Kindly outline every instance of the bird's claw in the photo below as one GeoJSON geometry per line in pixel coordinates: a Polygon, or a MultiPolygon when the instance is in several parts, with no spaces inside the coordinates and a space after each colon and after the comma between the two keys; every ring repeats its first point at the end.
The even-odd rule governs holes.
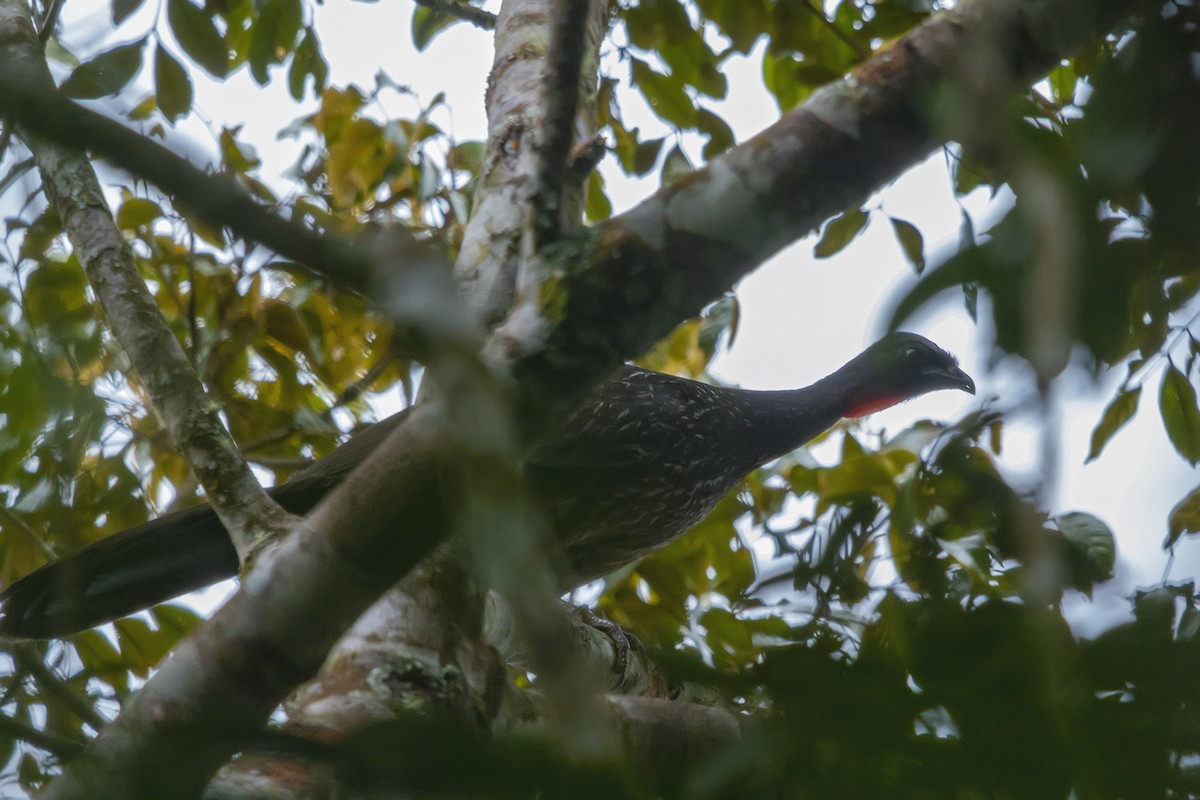
{"type": "Polygon", "coordinates": [[[627,669],[631,643],[629,637],[619,625],[594,613],[586,607],[578,608],[579,616],[584,623],[602,632],[608,636],[612,644],[614,652],[612,671],[620,676],[623,681],[627,669]]]}

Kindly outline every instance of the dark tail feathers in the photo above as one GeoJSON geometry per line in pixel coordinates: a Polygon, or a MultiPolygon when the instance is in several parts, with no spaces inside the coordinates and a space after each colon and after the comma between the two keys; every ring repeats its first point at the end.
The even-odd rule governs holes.
{"type": "Polygon", "coordinates": [[[37,570],[0,593],[0,635],[25,638],[54,638],[90,628],[236,575],[238,568],[238,556],[215,512],[206,504],[164,516],[101,540],[37,570]]]}

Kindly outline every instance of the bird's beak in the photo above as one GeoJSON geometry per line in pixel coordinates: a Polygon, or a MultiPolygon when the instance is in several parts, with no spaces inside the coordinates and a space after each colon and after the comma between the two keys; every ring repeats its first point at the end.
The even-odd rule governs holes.
{"type": "Polygon", "coordinates": [[[942,380],[946,388],[960,389],[972,395],[976,394],[976,387],[972,378],[955,365],[949,365],[945,367],[930,370],[929,374],[942,380]]]}

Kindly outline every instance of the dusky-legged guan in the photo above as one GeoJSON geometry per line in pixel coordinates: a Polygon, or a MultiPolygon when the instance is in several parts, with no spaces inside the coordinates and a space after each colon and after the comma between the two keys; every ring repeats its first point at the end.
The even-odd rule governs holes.
{"type": "MultiPolygon", "coordinates": [[[[698,522],[753,469],[806,443],[842,418],[861,416],[936,389],[958,389],[974,394],[975,386],[950,355],[918,334],[896,333],[886,336],[832,374],[808,387],[780,392],[722,388],[630,366],[623,367],[588,400],[556,426],[527,456],[527,478],[532,492],[544,504],[553,525],[564,591],[629,563],[676,538],[698,522]]],[[[202,505],[164,516],[89,545],[24,577],[1,594],[0,634],[28,638],[61,636],[92,627],[235,575],[239,560],[222,524],[209,506],[202,505]]],[[[299,515],[307,512],[374,450],[406,415],[403,410],[355,436],[269,493],[286,509],[299,515]]]]}

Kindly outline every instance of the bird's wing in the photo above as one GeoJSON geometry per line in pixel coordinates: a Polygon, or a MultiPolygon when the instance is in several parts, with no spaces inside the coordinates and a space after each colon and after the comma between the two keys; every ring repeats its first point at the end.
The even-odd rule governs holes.
{"type": "Polygon", "coordinates": [[[534,467],[562,471],[583,471],[626,468],[645,465],[655,457],[644,443],[654,440],[653,429],[683,411],[680,391],[686,388],[685,381],[627,365],[599,389],[598,393],[570,414],[527,454],[526,462],[534,467]]]}
{"type": "Polygon", "coordinates": [[[276,499],[286,506],[286,500],[293,496],[315,495],[317,499],[344,479],[346,475],[364,461],[410,413],[411,408],[406,408],[365,428],[340,445],[327,455],[294,474],[285,482],[275,488],[276,499]]]}

